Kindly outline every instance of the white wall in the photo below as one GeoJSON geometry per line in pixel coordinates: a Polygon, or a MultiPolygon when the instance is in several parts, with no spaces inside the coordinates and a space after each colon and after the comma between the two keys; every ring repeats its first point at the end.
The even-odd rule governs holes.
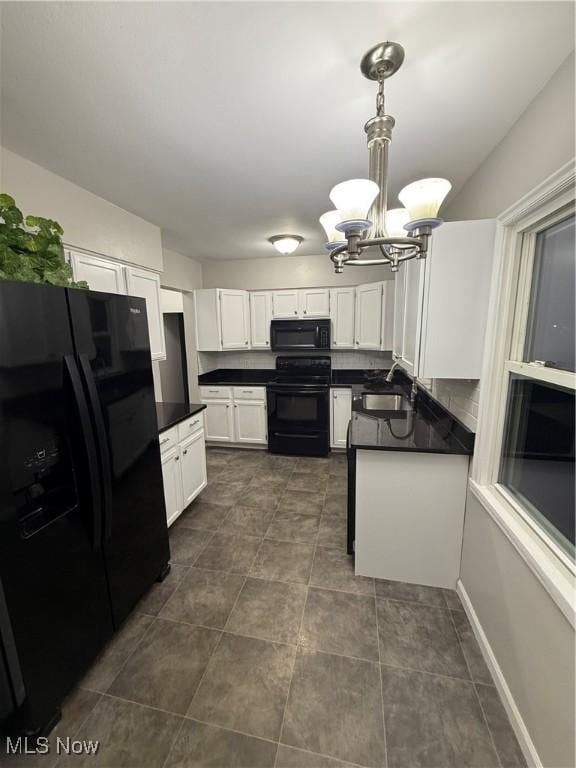
{"type": "Polygon", "coordinates": [[[461,580],[467,593],[527,729],[545,768],[574,768],[576,761],[574,750],[574,718],[575,640],[573,628],[508,539],[474,495],[469,491],[467,499],[461,569],[461,580]]]}
{"type": "Polygon", "coordinates": [[[575,114],[574,109],[574,71],[575,61],[572,53],[545,86],[537,95],[500,143],[494,149],[441,214],[448,220],[461,220],[475,218],[489,218],[497,215],[574,157],[575,114]]]}
{"type": "Polygon", "coordinates": [[[296,288],[325,286],[336,287],[394,279],[388,267],[345,267],[343,274],[335,275],[332,263],[327,253],[322,255],[276,257],[240,260],[217,260],[202,262],[204,287],[230,288],[256,290],[261,289],[296,288]]]}
{"type": "MultiPolygon", "coordinates": [[[[461,565],[461,580],[520,714],[543,765],[547,768],[571,768],[575,765],[574,742],[574,630],[552,599],[507,537],[476,497],[468,493],[461,565]]],[[[496,216],[574,156],[574,58],[573,54],[537,96],[504,139],[494,150],[451,203],[445,217],[452,219],[470,219],[496,216]]],[[[456,394],[459,408],[471,409],[479,396],[476,383],[440,382],[440,397],[449,401],[456,394]],[[464,402],[469,387],[470,403],[464,402]]]]}
{"type": "Polygon", "coordinates": [[[2,191],[11,195],[25,215],[32,214],[57,220],[64,229],[64,242],[69,245],[88,250],[156,270],[162,270],[162,253],[160,228],[124,210],[59,176],[4,148],[0,148],[0,187],[2,191]]]}
{"type": "Polygon", "coordinates": [[[161,276],[161,283],[163,287],[175,289],[184,292],[203,287],[203,274],[202,265],[198,262],[177,252],[164,248],[163,251],[163,272],[161,276]]]}

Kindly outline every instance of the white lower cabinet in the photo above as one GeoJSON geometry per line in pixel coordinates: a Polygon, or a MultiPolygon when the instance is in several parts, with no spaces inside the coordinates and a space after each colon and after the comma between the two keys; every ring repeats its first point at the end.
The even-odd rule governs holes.
{"type": "Polygon", "coordinates": [[[206,405],[205,418],[206,437],[209,441],[267,445],[267,424],[266,391],[265,387],[238,386],[234,387],[202,386],[200,390],[201,402],[206,405]]]}
{"type": "Polygon", "coordinates": [[[208,440],[222,442],[232,442],[234,435],[234,429],[232,409],[232,404],[231,400],[208,400],[202,399],[202,403],[206,405],[205,420],[206,437],[208,440]]]}
{"type": "Polygon", "coordinates": [[[331,412],[331,447],[336,448],[346,448],[348,427],[351,416],[352,393],[350,388],[335,388],[331,390],[331,398],[330,402],[331,412]]]}
{"type": "Polygon", "coordinates": [[[204,488],[207,483],[206,454],[202,415],[165,431],[160,435],[161,459],[167,519],[167,526],[172,525],[182,512],[204,488]],[[196,429],[191,434],[181,438],[190,425],[196,429]]]}
{"type": "Polygon", "coordinates": [[[266,406],[265,402],[254,402],[241,400],[234,403],[234,416],[235,442],[244,443],[267,444],[267,423],[266,406]]]}
{"type": "Polygon", "coordinates": [[[174,448],[162,454],[161,460],[167,521],[169,527],[177,518],[181,513],[183,509],[183,498],[180,465],[180,457],[178,448],[174,448]]]}
{"type": "Polygon", "coordinates": [[[206,455],[204,437],[204,432],[201,431],[188,438],[180,444],[180,467],[182,475],[183,508],[186,508],[205,486],[207,481],[206,460],[206,455]]]}

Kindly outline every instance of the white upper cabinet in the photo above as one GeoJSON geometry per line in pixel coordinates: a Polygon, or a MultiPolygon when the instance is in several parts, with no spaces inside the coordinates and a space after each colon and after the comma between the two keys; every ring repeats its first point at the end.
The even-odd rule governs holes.
{"type": "Polygon", "coordinates": [[[496,227],[494,219],[448,222],[433,233],[430,257],[425,261],[426,273],[423,296],[421,330],[422,335],[419,366],[419,376],[426,378],[479,379],[481,375],[485,333],[487,320],[496,227]]]}
{"type": "Polygon", "coordinates": [[[299,313],[301,318],[328,318],[330,315],[330,291],[326,288],[315,288],[313,289],[303,289],[299,291],[299,313]]]}
{"type": "Polygon", "coordinates": [[[248,349],[250,341],[249,300],[247,291],[225,290],[220,290],[221,336],[222,349],[248,349]]]}
{"type": "Polygon", "coordinates": [[[356,293],[355,349],[380,350],[382,341],[381,331],[382,325],[382,283],[373,283],[357,286],[356,293]]]}
{"type": "Polygon", "coordinates": [[[394,311],[392,352],[395,359],[400,359],[402,356],[404,325],[404,317],[405,303],[404,299],[405,293],[405,270],[401,267],[395,276],[394,285],[394,311]]]}
{"type": "Polygon", "coordinates": [[[151,355],[153,360],[166,359],[163,318],[160,303],[160,282],[159,275],[151,271],[133,267],[125,267],[126,283],[129,295],[140,297],[146,299],[146,305],[150,343],[151,355]]]}
{"type": "Polygon", "coordinates": [[[447,222],[433,233],[430,252],[425,260],[412,260],[401,266],[396,278],[394,340],[393,353],[408,372],[421,378],[480,379],[487,316],[496,223],[492,220],[447,222]]]}
{"type": "Polygon", "coordinates": [[[78,281],[86,281],[91,290],[119,294],[126,294],[126,287],[122,265],[107,259],[75,251],[69,251],[68,254],[73,271],[74,279],[78,281]]]}
{"type": "Polygon", "coordinates": [[[405,271],[404,280],[404,314],[403,319],[402,356],[403,366],[410,375],[418,375],[418,367],[420,347],[420,328],[422,313],[422,299],[424,272],[424,260],[414,259],[404,263],[400,269],[405,271]]]}
{"type": "Polygon", "coordinates": [[[251,347],[255,349],[270,349],[270,324],[272,316],[272,294],[269,292],[252,292],[250,295],[250,317],[251,339],[251,347]]]}
{"type": "Polygon", "coordinates": [[[291,319],[299,317],[299,291],[295,289],[291,290],[274,291],[272,294],[272,317],[275,319],[291,319]]]}
{"type": "Polygon", "coordinates": [[[330,312],[332,323],[332,332],[331,347],[339,349],[352,349],[355,345],[355,311],[356,289],[352,287],[336,288],[330,290],[330,312]]]}
{"type": "Polygon", "coordinates": [[[382,309],[381,332],[381,349],[387,351],[392,350],[393,346],[394,322],[395,294],[395,283],[392,279],[382,282],[382,309]]]}
{"type": "Polygon", "coordinates": [[[197,351],[214,351],[250,348],[250,313],[248,292],[235,290],[221,289],[199,289],[194,292],[194,303],[195,311],[197,351]]]}
{"type": "Polygon", "coordinates": [[[106,258],[69,250],[68,255],[73,271],[74,279],[78,281],[85,280],[91,290],[119,294],[128,294],[146,299],[147,314],[151,355],[153,360],[166,359],[163,319],[161,310],[160,287],[160,281],[159,276],[156,272],[132,266],[127,266],[106,258]]]}

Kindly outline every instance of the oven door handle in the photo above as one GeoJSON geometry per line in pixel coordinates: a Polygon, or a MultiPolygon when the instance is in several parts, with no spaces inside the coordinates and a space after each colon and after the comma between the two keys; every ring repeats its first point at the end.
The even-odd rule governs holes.
{"type": "Polygon", "coordinates": [[[273,434],[276,437],[293,439],[295,438],[302,439],[306,439],[317,440],[319,435],[315,434],[313,435],[302,433],[287,433],[274,431],[273,434]]]}
{"type": "Polygon", "coordinates": [[[329,388],[321,388],[299,389],[295,388],[294,385],[287,385],[283,387],[281,386],[268,387],[268,392],[274,394],[284,394],[286,393],[296,395],[310,395],[329,394],[329,388]]]}

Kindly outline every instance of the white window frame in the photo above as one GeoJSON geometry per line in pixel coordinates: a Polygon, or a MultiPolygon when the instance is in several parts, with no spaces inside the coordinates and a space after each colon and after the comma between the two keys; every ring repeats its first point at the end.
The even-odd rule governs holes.
{"type": "Polygon", "coordinates": [[[575,161],[572,160],[497,218],[496,250],[492,277],[491,296],[481,386],[477,437],[470,483],[470,488],[574,626],[576,622],[574,608],[576,577],[576,564],[498,479],[504,434],[510,375],[514,373],[569,388],[575,389],[576,378],[573,373],[545,367],[537,364],[522,362],[532,284],[535,240],[537,233],[573,212],[575,203],[575,161]]]}

